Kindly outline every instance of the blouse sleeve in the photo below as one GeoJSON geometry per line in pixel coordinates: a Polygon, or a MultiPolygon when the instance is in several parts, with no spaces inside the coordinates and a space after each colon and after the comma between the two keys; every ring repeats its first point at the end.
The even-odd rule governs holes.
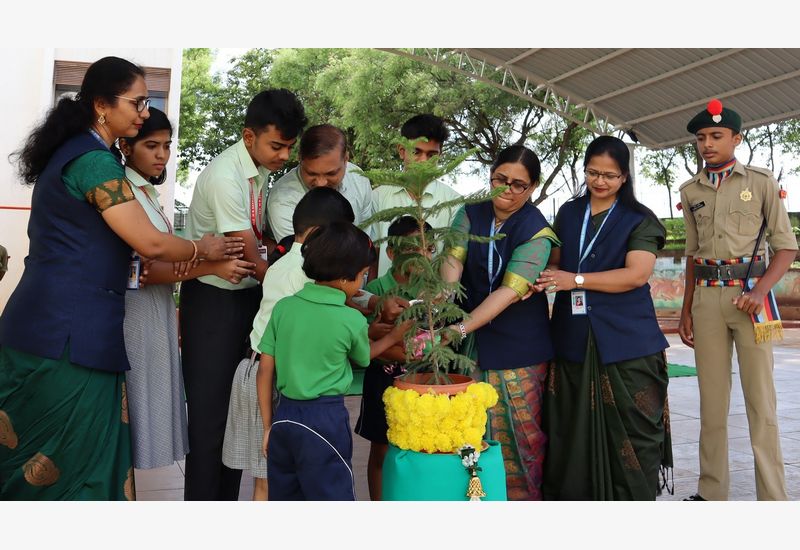
{"type": "Polygon", "coordinates": [[[87,200],[97,211],[102,212],[112,206],[130,201],[136,200],[129,183],[125,176],[124,168],[109,151],[97,150],[85,153],[68,164],[65,168],[63,174],[63,179],[70,194],[80,200],[87,200]]]}
{"type": "Polygon", "coordinates": [[[451,227],[462,234],[456,236],[455,241],[449,251],[449,255],[464,263],[467,257],[468,237],[471,228],[471,224],[465,208],[463,206],[455,215],[451,227]]]}
{"type": "Polygon", "coordinates": [[[664,247],[666,234],[664,227],[650,216],[646,216],[644,220],[633,230],[628,240],[628,250],[642,250],[656,254],[656,252],[664,247]]]}
{"type": "Polygon", "coordinates": [[[561,245],[552,229],[546,227],[530,240],[518,246],[513,252],[501,284],[512,289],[521,297],[529,291],[528,283],[534,284],[541,271],[546,267],[552,247],[561,245]]]}

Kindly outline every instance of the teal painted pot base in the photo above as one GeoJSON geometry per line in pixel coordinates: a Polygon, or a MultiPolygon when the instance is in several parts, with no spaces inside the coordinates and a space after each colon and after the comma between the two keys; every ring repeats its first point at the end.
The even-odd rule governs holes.
{"type": "MultiPolygon", "coordinates": [[[[469,475],[461,462],[460,456],[456,454],[430,454],[404,450],[390,444],[383,466],[383,500],[390,501],[469,501],[466,495],[469,482],[469,475]]],[[[496,441],[487,441],[489,447],[481,453],[478,465],[483,470],[478,473],[486,497],[481,500],[488,501],[507,501],[505,473],[500,443],[496,441]]]]}

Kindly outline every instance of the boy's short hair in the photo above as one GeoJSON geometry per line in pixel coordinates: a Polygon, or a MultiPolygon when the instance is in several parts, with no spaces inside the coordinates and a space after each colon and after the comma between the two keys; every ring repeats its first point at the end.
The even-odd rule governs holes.
{"type": "Polygon", "coordinates": [[[317,187],[308,191],[298,203],[292,217],[293,230],[295,235],[303,235],[310,227],[324,225],[334,222],[343,222],[354,223],[355,217],[351,204],[338,190],[326,187],[317,187]]]}
{"type": "Polygon", "coordinates": [[[421,114],[413,117],[404,123],[401,129],[401,134],[405,139],[413,140],[424,137],[431,141],[436,141],[443,145],[445,141],[449,138],[449,131],[446,126],[443,119],[432,114],[421,114]]]}
{"type": "Polygon", "coordinates": [[[354,281],[360,272],[374,263],[377,259],[377,254],[374,246],[367,234],[351,223],[341,222],[336,222],[321,226],[310,235],[303,245],[301,250],[304,258],[303,270],[308,277],[316,281],[330,281],[343,280],[354,281]]]}
{"type": "Polygon", "coordinates": [[[243,127],[250,128],[257,133],[262,131],[269,125],[274,125],[285,140],[293,139],[297,137],[308,122],[302,104],[294,93],[285,89],[271,89],[260,92],[248,104],[243,127]]]}
{"type": "MultiPolygon", "coordinates": [[[[407,236],[419,231],[419,225],[417,220],[411,216],[402,216],[393,221],[387,230],[388,237],[400,237],[407,236]]],[[[431,225],[427,221],[424,224],[424,229],[426,232],[432,229],[431,225]]],[[[386,245],[390,248],[391,248],[391,245],[386,245]]]]}

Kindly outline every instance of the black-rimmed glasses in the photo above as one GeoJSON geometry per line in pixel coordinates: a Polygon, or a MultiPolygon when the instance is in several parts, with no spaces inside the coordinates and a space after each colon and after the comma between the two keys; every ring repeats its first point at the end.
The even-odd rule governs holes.
{"type": "Polygon", "coordinates": [[[130,98],[125,96],[117,95],[115,97],[126,100],[134,104],[138,112],[141,112],[149,108],[151,100],[149,97],[141,98],[130,98]]]}
{"type": "Polygon", "coordinates": [[[513,194],[519,195],[525,192],[532,187],[532,185],[518,180],[509,180],[504,176],[501,175],[491,176],[490,181],[493,186],[497,186],[501,185],[508,186],[513,194]]]}

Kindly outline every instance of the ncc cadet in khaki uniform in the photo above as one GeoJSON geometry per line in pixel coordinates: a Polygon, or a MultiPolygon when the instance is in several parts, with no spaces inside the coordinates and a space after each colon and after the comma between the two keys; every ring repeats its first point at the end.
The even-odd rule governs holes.
{"type": "Polygon", "coordinates": [[[686,283],[679,333],[684,343],[694,348],[701,404],[700,475],[697,494],[684,500],[728,500],[729,476],[727,421],[730,403],[732,346],[735,342],[755,464],[757,499],[762,500],[787,500],[784,466],[780,447],[773,376],[773,354],[769,335],[758,344],[751,314],[760,314],[773,286],[785,273],[794,259],[798,248],[786,210],[780,199],[778,184],[769,170],[742,165],[734,158],[734,149],[741,141],[741,117],[734,111],[723,107],[718,100],[714,100],[688,123],[687,130],[695,136],[697,146],[705,161],[705,169],[680,187],[681,203],[686,225],[686,283]],[[758,278],[755,286],[743,293],[748,266],[764,219],[767,227],[749,276],[758,278]],[[767,267],[764,257],[767,240],[774,252],[767,267]]]}

